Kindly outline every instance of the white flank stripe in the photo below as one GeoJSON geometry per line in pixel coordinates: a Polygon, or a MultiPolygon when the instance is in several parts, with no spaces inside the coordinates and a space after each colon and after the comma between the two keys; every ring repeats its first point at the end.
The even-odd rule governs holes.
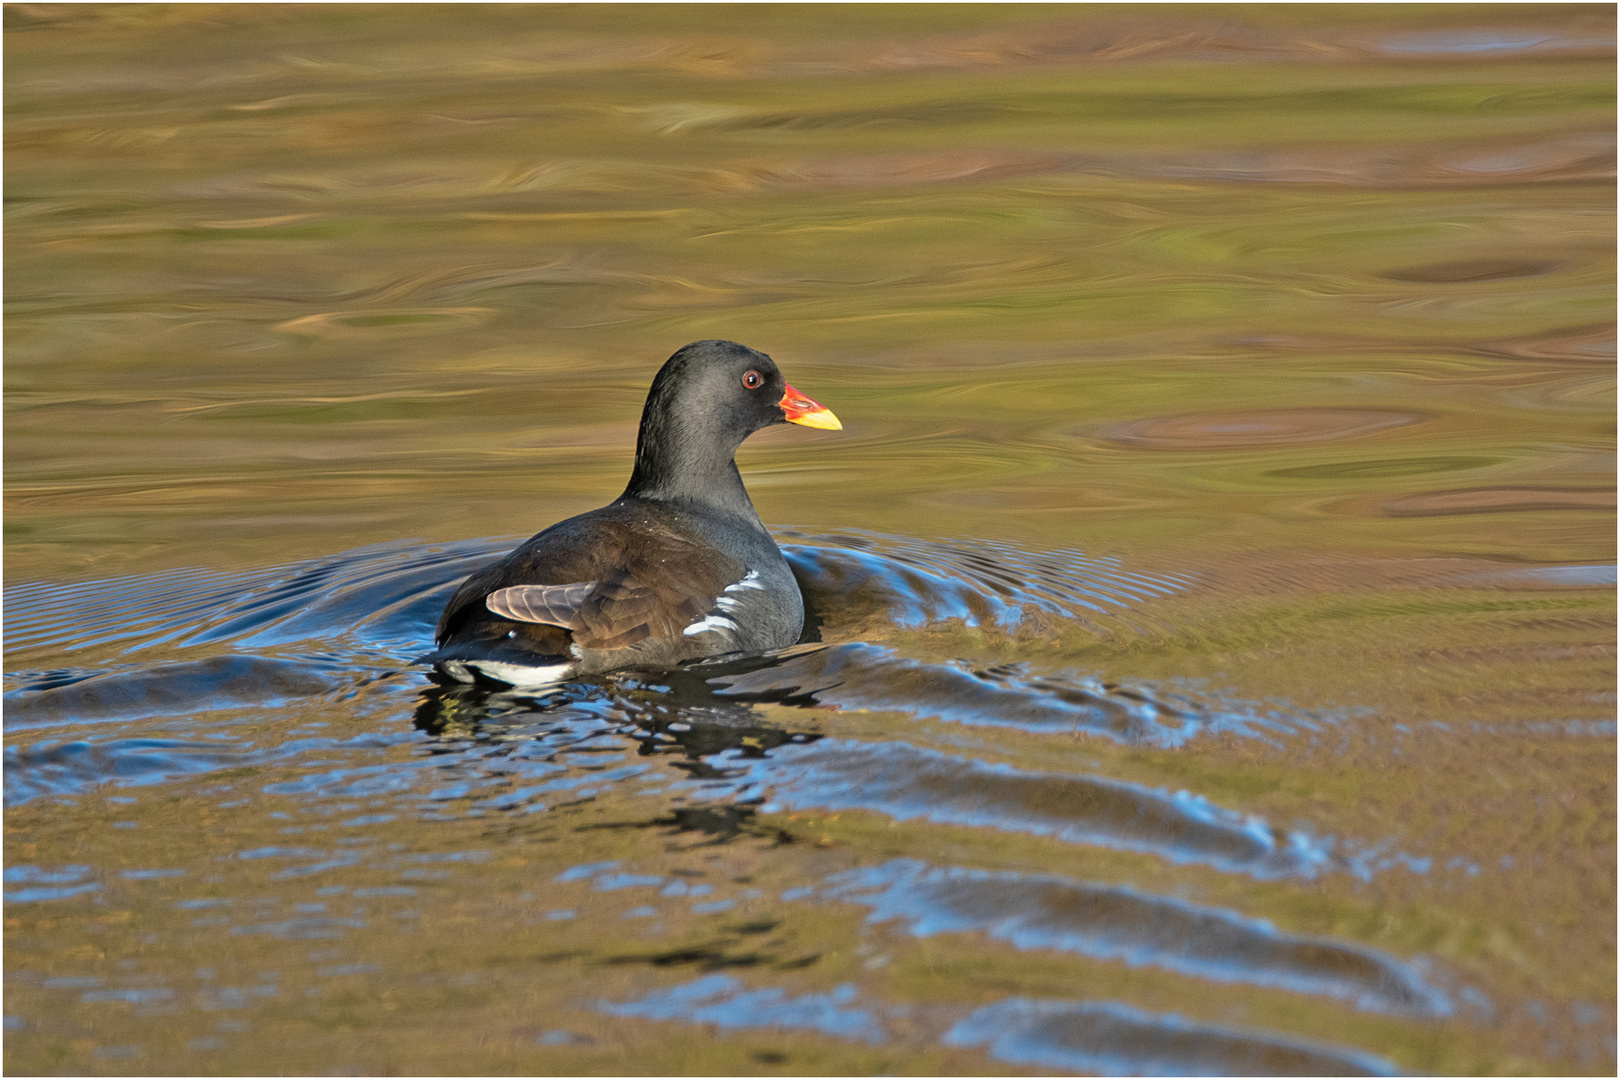
{"type": "Polygon", "coordinates": [[[695,636],[710,630],[725,630],[736,632],[740,630],[739,625],[725,615],[711,614],[701,620],[690,624],[684,631],[684,636],[695,636]]]}
{"type": "Polygon", "coordinates": [[[758,583],[759,571],[750,570],[744,578],[728,586],[722,591],[729,592],[746,589],[764,590],[764,586],[758,583]]]}

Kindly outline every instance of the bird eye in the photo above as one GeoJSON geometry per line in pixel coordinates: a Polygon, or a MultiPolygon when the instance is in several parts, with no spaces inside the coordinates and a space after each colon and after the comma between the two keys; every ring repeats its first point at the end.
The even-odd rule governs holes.
{"type": "Polygon", "coordinates": [[[745,373],[742,379],[743,384],[746,388],[751,390],[759,388],[763,383],[763,379],[759,372],[752,370],[745,373]]]}

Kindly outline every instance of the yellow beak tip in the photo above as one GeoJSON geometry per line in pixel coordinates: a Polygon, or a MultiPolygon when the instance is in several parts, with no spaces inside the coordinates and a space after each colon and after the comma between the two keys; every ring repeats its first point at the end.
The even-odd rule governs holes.
{"type": "Polygon", "coordinates": [[[830,410],[824,408],[806,413],[791,420],[792,423],[812,428],[828,430],[842,430],[842,424],[830,410]]]}

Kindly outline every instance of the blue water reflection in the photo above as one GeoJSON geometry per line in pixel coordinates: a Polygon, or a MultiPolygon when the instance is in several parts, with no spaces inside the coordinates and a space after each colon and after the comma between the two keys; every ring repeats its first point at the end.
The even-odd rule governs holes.
{"type": "MultiPolygon", "coordinates": [[[[1271,747],[1341,729],[1353,714],[1228,698],[1202,684],[1117,680],[1025,662],[991,665],[911,655],[895,642],[808,642],[773,656],[568,684],[542,695],[429,685],[408,660],[424,651],[435,610],[460,573],[505,543],[496,539],[456,546],[381,545],[275,570],[210,576],[197,571],[134,582],[20,587],[10,595],[112,630],[113,648],[83,666],[13,674],[7,702],[12,729],[41,737],[6,748],[6,800],[15,806],[124,788],[109,801],[135,813],[152,788],[228,772],[275,770],[249,784],[223,783],[209,801],[223,811],[274,798],[281,842],[248,844],[222,856],[268,884],[320,883],[308,904],[182,894],[169,903],[190,916],[193,932],[288,942],[352,942],[377,928],[379,915],[347,901],[410,901],[424,883],[440,889],[500,856],[492,843],[424,853],[381,838],[398,822],[543,821],[560,808],[624,798],[665,800],[663,824],[727,839],[761,816],[841,813],[1047,840],[1291,888],[1337,876],[1369,882],[1392,870],[1433,873],[1434,860],[1373,837],[1351,842],[1303,825],[1284,827],[1191,790],[1128,781],[1065,759],[1049,769],[1010,763],[954,733],[998,729],[1034,739],[1095,735],[1121,747],[1167,752],[1219,737],[1271,747]],[[385,724],[336,732],[312,705],[360,702],[385,724]],[[885,736],[839,734],[837,717],[895,716],[885,736]],[[353,884],[352,874],[391,876],[398,884],[353,884]]],[[[1333,936],[1293,932],[1239,910],[1127,884],[900,858],[838,870],[779,892],[786,906],[865,909],[865,921],[919,939],[986,942],[1042,957],[1157,971],[1176,979],[1294,994],[1367,1013],[1425,1022],[1485,1014],[1490,1000],[1429,963],[1333,936]]],[[[894,627],[966,626],[1015,628],[1034,613],[1071,620],[1091,634],[1129,638],[1161,617],[1152,606],[1191,582],[1137,574],[1073,552],[1029,555],[1007,545],[943,544],[865,534],[797,541],[791,553],[813,607],[835,624],[840,608],[879,613],[894,627]]],[[[1011,999],[973,1011],[940,1007],[929,1036],[939,1047],[983,1046],[996,1061],[1068,1070],[1384,1074],[1385,1059],[1274,1033],[1203,1024],[1114,1002],[1011,999]]],[[[602,1014],[741,1030],[797,1030],[878,1045],[915,1019],[862,984],[812,990],[715,973],[635,998],[598,1001],[602,1014]]],[[[589,913],[656,933],[673,919],[722,923],[764,900],[761,888],[687,878],[641,862],[605,858],[555,870],[524,925],[574,925],[589,913]]],[[[106,893],[109,881],[149,888],[198,876],[199,868],[150,866],[111,872],[81,864],[8,868],[8,904],[65,903],[106,893]]],[[[80,1003],[153,1007],[177,998],[168,988],[93,984],[80,1003]]],[[[271,984],[199,990],[197,1008],[238,1011],[279,992],[271,984]]],[[[377,976],[387,967],[364,959],[320,965],[320,979],[377,976]]],[[[1549,567],[1538,583],[1589,588],[1590,568],[1549,567]]],[[[50,629],[20,619],[23,648],[50,629]]],[[[388,910],[390,925],[411,925],[420,911],[388,910]]],[[[1453,858],[1447,869],[1478,876],[1480,866],[1453,858]]]]}

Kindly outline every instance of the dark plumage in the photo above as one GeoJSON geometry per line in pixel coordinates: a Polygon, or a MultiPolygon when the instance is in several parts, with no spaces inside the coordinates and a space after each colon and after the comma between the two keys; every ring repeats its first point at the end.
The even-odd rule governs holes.
{"type": "Polygon", "coordinates": [[[447,605],[436,629],[437,650],[423,659],[462,682],[479,677],[520,686],[536,686],[625,667],[672,665],[698,657],[781,648],[796,641],[803,626],[803,601],[788,565],[756,513],[734,463],[735,451],[752,432],[783,421],[836,430],[841,425],[830,412],[788,387],[770,357],[731,341],[694,342],[675,353],[655,376],[643,411],[632,477],[623,495],[606,507],[557,523],[463,582],[447,605]]]}

